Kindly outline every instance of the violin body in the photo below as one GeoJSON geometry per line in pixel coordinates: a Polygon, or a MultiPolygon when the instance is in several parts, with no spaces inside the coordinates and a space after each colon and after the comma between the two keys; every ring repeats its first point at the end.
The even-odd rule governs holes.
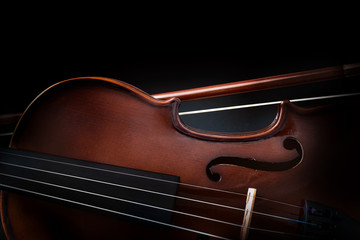
{"type": "MultiPolygon", "coordinates": [[[[254,211],[300,220],[303,209],[277,203],[283,202],[302,207],[307,199],[342,210],[355,220],[360,222],[360,193],[353,184],[359,183],[358,143],[355,139],[360,133],[359,101],[346,101],[337,105],[307,109],[298,107],[288,102],[279,105],[277,116],[272,124],[263,130],[245,133],[219,133],[196,130],[183,123],[178,116],[179,99],[158,100],[134,87],[116,80],[101,78],[80,78],[62,82],[49,88],[33,101],[23,115],[12,138],[10,148],[52,155],[178,177],[180,182],[176,187],[176,195],[181,198],[173,197],[174,203],[169,226],[156,227],[143,221],[138,222],[111,214],[103,213],[52,199],[38,198],[34,195],[4,190],[1,195],[2,220],[8,240],[38,239],[217,239],[212,235],[232,239],[240,239],[240,227],[193,217],[183,213],[234,223],[242,224],[243,211],[203,204],[202,201],[244,209],[246,198],[240,194],[245,193],[249,187],[256,188],[261,199],[255,201],[254,211]],[[186,231],[172,226],[196,230],[186,231]],[[209,233],[208,238],[200,233],[209,233]],[[196,199],[194,203],[187,198],[196,199]]],[[[301,234],[301,224],[254,214],[251,227],[262,228],[301,234]]],[[[249,239],[292,239],[287,235],[250,230],[249,239]]]]}

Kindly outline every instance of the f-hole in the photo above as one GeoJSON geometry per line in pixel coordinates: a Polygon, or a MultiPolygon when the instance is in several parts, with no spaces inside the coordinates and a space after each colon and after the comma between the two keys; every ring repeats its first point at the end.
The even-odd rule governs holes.
{"type": "Polygon", "coordinates": [[[224,164],[244,167],[256,170],[271,171],[284,171],[293,168],[299,164],[302,160],[303,156],[303,149],[301,145],[298,140],[292,137],[287,137],[283,142],[283,147],[287,150],[297,150],[298,156],[291,160],[284,162],[269,162],[259,161],[253,158],[249,158],[233,157],[229,156],[219,157],[214,159],[209,162],[206,168],[206,173],[209,179],[215,182],[221,181],[222,177],[219,173],[214,172],[210,169],[214,166],[224,164]]]}

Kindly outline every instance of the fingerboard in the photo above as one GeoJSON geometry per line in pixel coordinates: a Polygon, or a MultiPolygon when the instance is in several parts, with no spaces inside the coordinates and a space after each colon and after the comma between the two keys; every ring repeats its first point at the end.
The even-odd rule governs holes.
{"type": "Polygon", "coordinates": [[[74,159],[14,149],[8,149],[0,148],[0,187],[9,191],[14,191],[82,208],[86,208],[95,211],[113,215],[133,221],[140,221],[150,223],[170,223],[178,185],[179,177],[175,176],[109,165],[74,159]]]}

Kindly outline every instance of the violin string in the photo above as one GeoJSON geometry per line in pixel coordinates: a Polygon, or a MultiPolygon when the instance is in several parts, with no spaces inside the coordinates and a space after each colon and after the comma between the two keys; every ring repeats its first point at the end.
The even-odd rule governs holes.
{"type": "MultiPolygon", "coordinates": [[[[211,188],[203,186],[184,183],[174,181],[151,177],[128,173],[99,168],[64,162],[53,160],[37,157],[24,155],[20,154],[11,153],[0,151],[0,153],[21,157],[24,157],[42,161],[54,163],[58,164],[71,166],[93,170],[101,171],[111,173],[128,176],[132,177],[139,178],[156,181],[185,186],[195,188],[212,191],[235,195],[246,197],[247,195],[248,194],[224,190],[221,189],[211,188]]],[[[257,196],[256,198],[277,203],[280,204],[290,206],[296,208],[303,208],[303,207],[296,205],[279,201],[266,198],[257,196]]]]}
{"type": "Polygon", "coordinates": [[[22,180],[30,182],[32,182],[49,186],[54,187],[60,188],[71,191],[83,193],[109,199],[132,204],[146,207],[174,213],[191,217],[198,218],[206,220],[234,226],[238,227],[242,227],[242,225],[229,222],[211,218],[206,217],[189,213],[177,211],[178,210],[169,209],[157,206],[129,200],[106,195],[87,191],[75,188],[68,187],[56,184],[45,182],[27,178],[16,176],[9,174],[0,173],[0,175],[1,175],[22,180]]]}
{"type": "MultiPolygon", "coordinates": [[[[203,235],[220,239],[231,240],[228,238],[208,233],[201,231],[167,223],[130,214],[113,210],[92,205],[71,200],[54,196],[47,194],[37,192],[26,189],[8,185],[0,183],[0,187],[28,193],[57,200],[91,208],[99,210],[129,217],[141,220],[171,227],[178,229],[195,233],[203,235]]],[[[251,226],[246,227],[240,224],[229,223],[224,221],[204,217],[191,214],[190,216],[200,218],[207,220],[226,224],[235,226],[241,228],[247,228],[250,230],[259,231],[269,233],[284,235],[306,238],[309,238],[309,236],[305,236],[303,235],[286,232],[279,231],[255,227],[249,227],[251,226]]],[[[35,180],[30,180],[36,182],[43,183],[35,180]]],[[[4,174],[0,175],[6,175],[12,177],[14,176],[4,174]]],[[[176,213],[180,213],[182,212],[174,211],[176,213]]],[[[24,179],[20,177],[16,177],[16,178],[24,179]]],[[[66,188],[68,187],[60,186],[66,188]]],[[[67,188],[70,189],[72,188],[67,188]]],[[[87,191],[82,191],[85,192],[87,191]]]]}
{"type": "Polygon", "coordinates": [[[202,204],[212,205],[213,206],[226,208],[234,210],[243,211],[244,211],[244,209],[231,206],[204,201],[196,199],[189,198],[166,193],[149,190],[140,188],[133,187],[125,185],[108,182],[102,181],[99,180],[86,178],[78,176],[61,173],[46,170],[29,167],[20,165],[2,162],[0,162],[0,164],[3,164],[15,167],[23,168],[36,171],[40,171],[45,173],[57,175],[66,177],[75,178],[81,180],[90,181],[96,183],[104,184],[122,188],[124,188],[132,190],[145,192],[153,194],[161,195],[167,197],[171,197],[189,201],[196,202],[202,204]]]}
{"type": "MultiPolygon", "coordinates": [[[[224,208],[244,212],[245,210],[244,208],[240,208],[221,204],[205,201],[204,201],[197,199],[189,198],[181,196],[170,194],[139,188],[129,186],[125,185],[108,182],[101,181],[99,180],[86,178],[62,173],[50,171],[42,169],[35,168],[9,163],[4,162],[0,162],[0,164],[16,167],[31,170],[38,171],[50,174],[58,175],[66,177],[74,178],[82,180],[89,181],[97,183],[109,185],[122,188],[130,189],[132,190],[145,192],[153,194],[161,195],[167,197],[171,197],[202,204],[210,205],[212,206],[224,208]]],[[[255,214],[287,221],[296,222],[304,224],[310,224],[310,223],[298,220],[270,214],[253,211],[251,211],[255,214]]]]}
{"type": "MultiPolygon", "coordinates": [[[[170,224],[155,220],[142,217],[113,210],[92,205],[71,200],[54,196],[47,194],[37,192],[26,189],[8,185],[0,183],[0,187],[28,193],[57,200],[90,208],[103,211],[128,217],[133,218],[140,220],[170,227],[198,234],[225,240],[232,240],[225,237],[212,234],[197,230],[176,225],[170,224]]],[[[259,231],[269,233],[284,235],[299,237],[304,238],[311,238],[311,236],[302,235],[291,233],[273,230],[254,227],[246,227],[239,224],[235,224],[242,228],[247,228],[251,230],[259,231]]]]}
{"type": "MultiPolygon", "coordinates": [[[[208,233],[203,232],[196,230],[176,225],[166,223],[159,221],[138,216],[105,208],[92,205],[71,200],[54,196],[47,194],[41,193],[26,189],[8,185],[4,184],[0,184],[1,187],[15,190],[33,194],[54,199],[75,204],[92,208],[100,210],[130,217],[146,221],[163,225],[176,228],[182,230],[188,231],[204,235],[221,239],[228,239],[228,238],[208,233]]],[[[44,182],[35,180],[7,174],[0,173],[0,175],[11,177],[26,181],[29,181],[54,187],[62,188],[64,189],[93,195],[110,199],[129,203],[143,206],[171,212],[205,220],[233,226],[241,228],[246,228],[242,225],[220,220],[197,215],[164,208],[132,201],[127,200],[101,194],[86,191],[82,190],[54,184],[44,182]]],[[[295,236],[299,237],[299,236],[303,237],[302,235],[291,233],[261,228],[253,227],[248,226],[247,228],[251,230],[260,231],[270,233],[285,235],[295,236]]],[[[306,224],[316,225],[312,223],[308,223],[306,224]]],[[[296,221],[301,223],[303,221],[296,221]]],[[[263,215],[267,215],[262,213],[261,213],[263,215]]]]}
{"type": "Polygon", "coordinates": [[[203,235],[220,239],[228,240],[232,240],[231,239],[224,237],[204,232],[171,224],[155,220],[142,217],[126,213],[113,210],[96,206],[71,200],[64,198],[54,196],[29,190],[8,185],[4,184],[0,184],[0,188],[1,187],[18,191],[32,194],[57,200],[81,206],[83,206],[94,209],[99,210],[110,213],[124,216],[140,220],[157,224],[182,230],[199,234],[203,235]]]}
{"type": "Polygon", "coordinates": [[[254,198],[261,200],[267,201],[269,202],[273,202],[278,204],[285,205],[291,207],[297,208],[300,209],[304,209],[304,207],[293,204],[283,202],[267,198],[258,196],[257,196],[254,198]]]}
{"type": "MultiPolygon", "coordinates": [[[[215,108],[198,110],[189,111],[183,112],[179,112],[180,116],[197,114],[215,112],[232,110],[248,108],[255,107],[259,107],[279,104],[283,101],[270,101],[272,102],[268,102],[249,104],[232,106],[215,108]]],[[[300,102],[311,101],[328,99],[344,97],[348,97],[353,96],[360,95],[360,93],[352,93],[348,94],[345,94],[331,95],[315,97],[305,98],[303,98],[288,100],[293,103],[300,102]]]]}

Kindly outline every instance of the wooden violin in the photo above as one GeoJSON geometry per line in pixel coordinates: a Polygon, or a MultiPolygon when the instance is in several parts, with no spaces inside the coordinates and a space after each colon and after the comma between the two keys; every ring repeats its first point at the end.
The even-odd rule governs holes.
{"type": "Polygon", "coordinates": [[[281,87],[346,77],[344,74],[358,73],[359,65],[354,64],[251,80],[234,83],[160,94],[150,95],[129,84],[108,78],[86,77],[70,79],[51,86],[36,97],[22,115],[12,136],[10,148],[0,150],[1,219],[8,240],[45,239],[250,239],[359,239],[360,206],[359,177],[358,137],[360,133],[359,94],[353,93],[333,104],[309,108],[299,107],[289,101],[280,101],[274,121],[264,129],[248,132],[235,133],[215,132],[197,129],[189,126],[180,119],[178,108],[181,101],[191,100],[281,87]]]}

